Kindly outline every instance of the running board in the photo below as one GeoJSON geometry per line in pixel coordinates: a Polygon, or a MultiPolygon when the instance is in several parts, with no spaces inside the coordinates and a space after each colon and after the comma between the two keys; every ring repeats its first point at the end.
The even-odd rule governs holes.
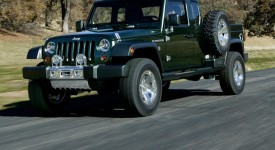
{"type": "Polygon", "coordinates": [[[216,72],[225,69],[223,68],[219,68],[207,67],[205,68],[198,68],[194,70],[188,70],[183,72],[179,72],[165,73],[162,74],[163,78],[163,82],[164,81],[176,80],[190,77],[200,75],[215,73],[216,72]]]}

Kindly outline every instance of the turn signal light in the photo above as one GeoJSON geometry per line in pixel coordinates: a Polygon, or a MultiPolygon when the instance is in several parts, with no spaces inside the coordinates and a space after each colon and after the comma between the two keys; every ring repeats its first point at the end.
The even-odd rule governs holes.
{"type": "Polygon", "coordinates": [[[44,60],[44,63],[49,64],[51,63],[51,58],[50,57],[46,57],[44,60]]]}
{"type": "Polygon", "coordinates": [[[129,51],[132,55],[135,51],[135,49],[134,48],[130,48],[130,51],[129,51]]]}
{"type": "Polygon", "coordinates": [[[108,57],[106,55],[102,55],[101,60],[103,61],[107,61],[108,57]]]}

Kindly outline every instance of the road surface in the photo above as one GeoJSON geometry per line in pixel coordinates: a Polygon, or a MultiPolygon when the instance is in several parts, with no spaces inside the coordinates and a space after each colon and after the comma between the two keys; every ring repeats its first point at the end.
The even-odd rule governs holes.
{"type": "Polygon", "coordinates": [[[204,150],[213,149],[220,149],[224,150],[241,149],[271,150],[275,149],[275,69],[253,72],[247,74],[246,88],[242,94],[238,96],[224,96],[221,91],[218,81],[203,80],[198,82],[185,82],[172,84],[168,94],[162,101],[158,110],[153,116],[142,118],[132,118],[125,113],[121,108],[121,104],[118,97],[107,97],[94,95],[92,96],[73,99],[67,109],[69,115],[54,117],[44,116],[34,111],[28,102],[22,102],[8,105],[9,108],[0,112],[0,150],[17,149],[28,150],[35,149],[39,150],[46,149],[79,149],[96,150],[101,149],[136,150],[159,150],[164,149],[168,150],[177,149],[181,150],[200,149],[204,150]]]}

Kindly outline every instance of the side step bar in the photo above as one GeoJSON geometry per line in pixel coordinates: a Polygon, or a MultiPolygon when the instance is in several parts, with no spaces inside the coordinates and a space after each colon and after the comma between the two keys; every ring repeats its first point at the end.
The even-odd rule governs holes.
{"type": "Polygon", "coordinates": [[[194,70],[188,70],[183,72],[179,72],[165,73],[162,74],[163,78],[163,82],[164,81],[176,80],[190,77],[198,75],[201,75],[214,73],[216,72],[224,69],[224,67],[222,68],[215,68],[211,67],[208,67],[204,68],[198,68],[194,70]]]}

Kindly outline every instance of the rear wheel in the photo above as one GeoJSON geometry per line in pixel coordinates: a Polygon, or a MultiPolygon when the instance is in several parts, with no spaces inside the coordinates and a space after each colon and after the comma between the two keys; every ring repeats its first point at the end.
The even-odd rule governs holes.
{"type": "Polygon", "coordinates": [[[30,80],[29,83],[28,89],[29,95],[30,100],[35,109],[44,113],[57,114],[61,113],[66,105],[68,104],[70,97],[70,95],[68,91],[56,90],[51,87],[49,81],[34,80],[30,80]]]}
{"type": "Polygon", "coordinates": [[[220,72],[220,84],[221,88],[225,94],[233,95],[237,95],[241,93],[244,89],[245,84],[246,76],[244,61],[241,55],[237,52],[230,52],[228,53],[227,64],[226,69],[220,72]]]}
{"type": "Polygon", "coordinates": [[[133,115],[138,116],[147,116],[151,115],[157,110],[162,94],[162,83],[160,74],[158,69],[156,65],[152,60],[143,58],[137,58],[129,61],[127,64],[130,68],[129,75],[127,78],[123,78],[120,80],[119,91],[125,101],[126,105],[126,107],[133,115]]]}

